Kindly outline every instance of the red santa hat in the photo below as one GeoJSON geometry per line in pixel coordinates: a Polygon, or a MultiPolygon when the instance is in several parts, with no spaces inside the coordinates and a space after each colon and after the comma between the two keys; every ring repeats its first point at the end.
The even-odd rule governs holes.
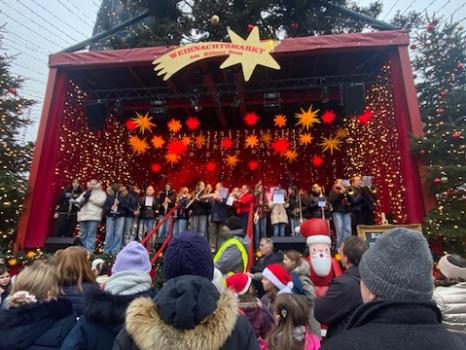
{"type": "Polygon", "coordinates": [[[250,276],[248,274],[244,273],[235,273],[227,278],[226,279],[226,284],[229,289],[233,290],[236,294],[240,295],[244,295],[248,290],[251,284],[252,280],[250,276]]]}
{"type": "Polygon", "coordinates": [[[264,269],[262,273],[263,277],[270,281],[279,291],[278,294],[288,293],[292,293],[293,285],[292,279],[290,275],[282,265],[277,263],[278,264],[270,264],[264,269]]]}
{"type": "Polygon", "coordinates": [[[301,224],[299,232],[305,237],[307,237],[306,242],[307,245],[318,244],[331,244],[331,239],[329,235],[329,227],[327,221],[323,219],[317,218],[307,220],[302,224],[301,224]]]}

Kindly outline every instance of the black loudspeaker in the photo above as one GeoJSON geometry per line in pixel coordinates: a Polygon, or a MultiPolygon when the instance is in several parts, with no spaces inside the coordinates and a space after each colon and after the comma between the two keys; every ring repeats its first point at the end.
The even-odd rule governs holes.
{"type": "Polygon", "coordinates": [[[99,101],[88,101],[84,103],[85,112],[89,129],[93,131],[103,130],[105,128],[105,124],[107,112],[107,109],[105,104],[99,101]]]}
{"type": "Polygon", "coordinates": [[[74,239],[73,237],[57,237],[51,236],[53,237],[49,237],[45,242],[44,252],[48,253],[55,253],[57,250],[66,248],[73,245],[74,239]]]}
{"type": "Polygon", "coordinates": [[[344,107],[344,111],[345,115],[359,115],[364,112],[365,102],[365,86],[362,82],[348,86],[342,87],[342,100],[344,107]]]}
{"type": "Polygon", "coordinates": [[[272,240],[274,244],[274,251],[278,251],[295,250],[303,254],[306,248],[306,238],[304,237],[271,237],[272,240]]]}

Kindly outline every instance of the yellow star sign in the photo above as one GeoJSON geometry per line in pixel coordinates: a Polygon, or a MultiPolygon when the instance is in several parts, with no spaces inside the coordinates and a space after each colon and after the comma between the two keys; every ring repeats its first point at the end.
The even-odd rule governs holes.
{"type": "Polygon", "coordinates": [[[128,141],[131,148],[133,152],[134,153],[138,155],[143,154],[148,150],[149,146],[145,139],[142,139],[135,135],[131,135],[133,136],[130,136],[128,141]]]}
{"type": "Polygon", "coordinates": [[[348,135],[348,131],[345,128],[341,128],[336,131],[336,137],[341,139],[342,138],[346,137],[348,135]]]}
{"type": "Polygon", "coordinates": [[[342,142],[341,139],[340,139],[336,137],[332,137],[326,138],[324,136],[323,141],[323,142],[319,143],[321,144],[319,145],[323,147],[323,151],[330,151],[331,155],[333,155],[333,151],[336,150],[340,151],[340,146],[342,142]]]}
{"type": "Polygon", "coordinates": [[[257,136],[255,135],[248,135],[245,140],[245,147],[248,148],[254,148],[258,146],[259,142],[259,140],[257,136]]]}
{"type": "Polygon", "coordinates": [[[294,150],[289,149],[289,150],[286,151],[284,155],[288,162],[291,162],[289,163],[296,161],[298,156],[297,152],[294,150]]]}
{"type": "Polygon", "coordinates": [[[150,117],[148,112],[141,114],[137,112],[136,113],[136,117],[131,119],[133,122],[143,135],[145,131],[149,131],[149,133],[152,129],[152,128],[156,126],[155,124],[150,121],[152,121],[152,117],[150,117]]]}
{"type": "Polygon", "coordinates": [[[227,155],[225,159],[226,164],[230,167],[235,167],[239,161],[238,156],[234,154],[232,155],[227,155]]]}
{"type": "Polygon", "coordinates": [[[319,109],[313,110],[312,109],[312,104],[307,111],[302,108],[300,113],[296,113],[295,116],[298,120],[296,126],[300,126],[305,129],[307,130],[315,124],[320,122],[320,121],[317,115],[320,110],[319,109]]]}
{"type": "Polygon", "coordinates": [[[229,52],[229,57],[224,61],[220,67],[222,69],[238,64],[241,64],[245,81],[249,80],[256,66],[259,65],[278,70],[281,68],[276,61],[270,54],[270,52],[274,47],[273,41],[267,41],[261,42],[260,40],[258,27],[254,27],[245,40],[230,29],[227,30],[232,43],[232,47],[229,52]],[[235,44],[239,48],[235,51],[235,44]]]}

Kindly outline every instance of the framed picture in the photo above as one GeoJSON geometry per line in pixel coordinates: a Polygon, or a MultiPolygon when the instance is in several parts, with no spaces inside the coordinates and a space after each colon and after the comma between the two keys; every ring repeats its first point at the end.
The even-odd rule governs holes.
{"type": "Polygon", "coordinates": [[[411,224],[407,225],[358,225],[357,228],[358,236],[368,242],[369,247],[373,246],[376,240],[387,231],[391,229],[398,228],[402,228],[400,227],[406,228],[417,231],[422,234],[422,228],[421,224],[411,224]]]}

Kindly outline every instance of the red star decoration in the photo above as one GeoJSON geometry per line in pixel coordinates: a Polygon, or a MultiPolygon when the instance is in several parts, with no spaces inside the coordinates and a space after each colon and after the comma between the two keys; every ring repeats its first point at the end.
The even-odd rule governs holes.
{"type": "Polygon", "coordinates": [[[125,126],[127,130],[132,131],[136,129],[137,128],[137,124],[131,119],[129,119],[125,122],[125,126]]]}
{"type": "Polygon", "coordinates": [[[247,112],[243,119],[247,126],[252,126],[256,125],[259,119],[259,116],[254,112],[247,112]]]}
{"type": "Polygon", "coordinates": [[[209,172],[213,172],[215,171],[217,167],[216,163],[215,163],[211,161],[209,162],[207,162],[206,166],[206,170],[209,172]]]}
{"type": "Polygon", "coordinates": [[[287,151],[289,147],[289,143],[287,139],[283,138],[279,138],[274,141],[271,146],[274,151],[274,154],[278,154],[282,155],[287,151]]]}
{"type": "Polygon", "coordinates": [[[185,123],[189,130],[195,130],[199,128],[200,124],[200,122],[198,118],[196,117],[189,117],[186,121],[185,123]]]}
{"type": "Polygon", "coordinates": [[[252,160],[248,162],[248,168],[252,171],[256,170],[259,166],[259,163],[257,161],[253,160],[252,160]]]}
{"type": "Polygon", "coordinates": [[[187,147],[182,141],[178,140],[170,140],[168,144],[167,145],[167,149],[168,153],[177,154],[175,155],[180,155],[186,152],[187,148],[187,147]]]}
{"type": "Polygon", "coordinates": [[[360,123],[364,124],[368,124],[367,123],[374,118],[374,113],[371,111],[367,111],[362,114],[358,116],[357,115],[357,119],[360,123]]]}
{"type": "Polygon", "coordinates": [[[334,121],[336,117],[336,115],[334,111],[328,110],[329,111],[325,111],[321,117],[322,122],[328,124],[332,124],[334,121]]]}
{"type": "Polygon", "coordinates": [[[230,138],[224,138],[222,141],[222,147],[225,149],[231,149],[233,146],[233,140],[230,138]]]}
{"type": "Polygon", "coordinates": [[[312,163],[315,167],[319,167],[323,165],[324,161],[322,157],[318,155],[315,155],[311,160],[312,163]]]}
{"type": "Polygon", "coordinates": [[[161,170],[161,165],[158,163],[153,163],[151,166],[151,171],[154,173],[159,173],[161,170]]]}

